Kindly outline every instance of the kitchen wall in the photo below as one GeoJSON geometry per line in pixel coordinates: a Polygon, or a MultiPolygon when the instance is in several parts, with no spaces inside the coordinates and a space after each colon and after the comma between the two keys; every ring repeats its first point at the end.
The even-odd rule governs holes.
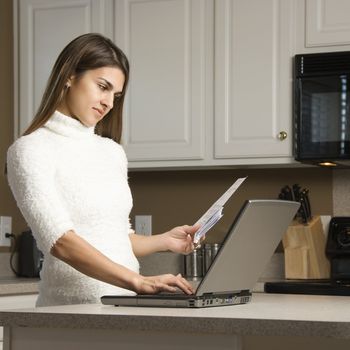
{"type": "MultiPolygon", "coordinates": [[[[17,208],[7,184],[7,180],[4,174],[4,168],[6,157],[6,150],[13,141],[14,128],[13,101],[13,43],[12,0],[2,0],[0,3],[0,53],[0,107],[1,111],[0,124],[0,215],[8,216],[12,216],[14,220],[13,231],[18,232],[25,227],[25,223],[20,214],[17,208]]],[[[8,248],[0,248],[0,251],[8,251],[8,248]]]]}
{"type": "Polygon", "coordinates": [[[336,170],[333,174],[333,216],[350,216],[350,170],[336,170]]]}
{"type": "MultiPolygon", "coordinates": [[[[248,180],[226,206],[224,217],[208,237],[208,241],[220,241],[232,219],[246,198],[276,198],[280,188],[286,184],[298,183],[302,186],[310,189],[312,207],[315,214],[332,215],[333,200],[332,185],[332,174],[330,170],[317,168],[279,169],[254,169],[196,170],[145,172],[130,172],[130,183],[134,198],[134,208],[131,214],[151,214],[153,218],[153,228],[156,233],[164,231],[173,226],[186,223],[192,224],[224,190],[239,176],[248,176],[248,180]]],[[[0,104],[2,113],[0,121],[0,215],[8,215],[13,217],[13,232],[17,234],[26,229],[26,224],[16,206],[9,189],[3,171],[7,149],[13,141],[14,126],[13,93],[13,57],[12,0],[1,0],[0,5],[0,21],[1,25],[0,36],[0,104]]],[[[2,248],[3,256],[8,255],[8,249],[2,248]]]]}
{"type": "Polygon", "coordinates": [[[153,218],[153,232],[162,232],[173,226],[183,224],[190,224],[196,221],[206,210],[233,182],[237,177],[248,176],[247,180],[228,202],[224,210],[224,216],[216,226],[212,234],[206,238],[210,241],[221,241],[229,225],[243,203],[245,199],[262,198],[277,198],[280,188],[287,184],[299,183],[303,187],[310,188],[311,204],[314,214],[327,215],[332,215],[332,171],[327,169],[313,168],[287,168],[285,169],[239,169],[183,171],[129,172],[130,185],[133,192],[134,204],[132,215],[144,215],[151,214],[153,218]]]}

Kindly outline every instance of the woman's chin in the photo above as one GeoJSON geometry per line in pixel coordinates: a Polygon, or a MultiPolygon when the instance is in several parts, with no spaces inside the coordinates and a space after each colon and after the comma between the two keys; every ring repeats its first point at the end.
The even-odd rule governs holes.
{"type": "Polygon", "coordinates": [[[97,118],[93,117],[95,118],[84,119],[86,120],[81,121],[82,124],[87,127],[95,127],[96,125],[102,118],[97,118]]]}

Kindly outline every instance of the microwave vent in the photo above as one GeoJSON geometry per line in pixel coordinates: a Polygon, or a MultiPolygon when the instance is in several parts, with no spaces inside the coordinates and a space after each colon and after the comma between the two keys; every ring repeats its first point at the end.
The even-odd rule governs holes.
{"type": "Polygon", "coordinates": [[[310,76],[347,74],[350,74],[350,51],[348,52],[341,52],[323,53],[311,54],[295,55],[295,73],[296,77],[310,76]]]}

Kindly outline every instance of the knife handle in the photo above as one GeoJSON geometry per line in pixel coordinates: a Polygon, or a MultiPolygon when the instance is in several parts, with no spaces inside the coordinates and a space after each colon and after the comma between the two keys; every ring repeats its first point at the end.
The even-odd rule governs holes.
{"type": "Polygon", "coordinates": [[[284,193],[286,201],[287,200],[294,201],[294,195],[291,189],[287,184],[282,190],[282,193],[284,193]]]}
{"type": "Polygon", "coordinates": [[[305,201],[303,197],[301,197],[300,200],[301,205],[300,208],[300,212],[303,224],[307,224],[308,220],[308,215],[306,206],[305,201]]]}
{"type": "Polygon", "coordinates": [[[299,202],[300,198],[301,191],[301,187],[297,184],[293,184],[292,187],[292,188],[294,195],[295,201],[299,202]]]}
{"type": "Polygon", "coordinates": [[[311,219],[312,215],[311,211],[311,207],[308,194],[309,191],[306,189],[304,189],[302,193],[306,206],[308,217],[309,221],[311,219]]]}

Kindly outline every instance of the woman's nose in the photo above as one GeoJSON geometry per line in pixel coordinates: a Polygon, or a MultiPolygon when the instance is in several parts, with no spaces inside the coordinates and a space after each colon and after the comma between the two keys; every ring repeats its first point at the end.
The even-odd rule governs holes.
{"type": "Polygon", "coordinates": [[[114,96],[111,92],[110,94],[106,94],[101,100],[101,104],[106,108],[111,109],[113,108],[114,96]]]}

